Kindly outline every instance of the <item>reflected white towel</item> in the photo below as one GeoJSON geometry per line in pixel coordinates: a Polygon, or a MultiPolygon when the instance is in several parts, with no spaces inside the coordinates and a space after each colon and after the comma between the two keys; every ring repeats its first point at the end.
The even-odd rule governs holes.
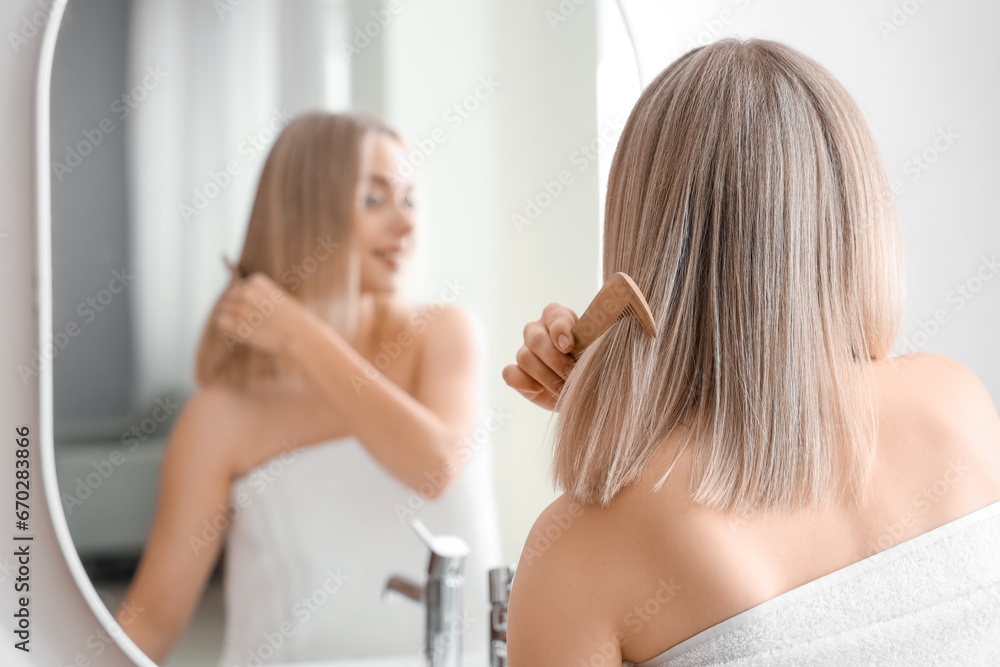
{"type": "Polygon", "coordinates": [[[843,665],[892,665],[905,666],[942,665],[971,666],[1000,665],[1000,501],[806,584],[713,626],[637,667],[681,667],[843,665]]]}
{"type": "Polygon", "coordinates": [[[233,482],[232,506],[242,508],[233,520],[227,538],[224,583],[226,614],[224,649],[218,667],[240,667],[380,656],[420,654],[424,640],[424,608],[397,595],[383,601],[382,591],[390,575],[402,575],[421,585],[426,579],[429,552],[406,522],[412,515],[422,520],[433,533],[462,536],[472,550],[465,564],[463,649],[486,657],[489,624],[487,570],[501,562],[499,523],[492,482],[491,442],[473,451],[461,476],[443,497],[427,502],[384,470],[355,436],[301,448],[286,465],[279,456],[233,482]]]}

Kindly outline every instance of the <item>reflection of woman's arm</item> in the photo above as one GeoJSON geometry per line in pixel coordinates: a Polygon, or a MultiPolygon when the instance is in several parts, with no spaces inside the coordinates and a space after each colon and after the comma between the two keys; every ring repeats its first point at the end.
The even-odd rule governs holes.
{"type": "Polygon", "coordinates": [[[475,387],[475,353],[472,328],[464,312],[453,305],[437,315],[427,314],[423,348],[418,366],[419,382],[413,397],[380,373],[335,331],[316,319],[288,342],[286,352],[307,373],[313,384],[347,421],[348,427],[387,471],[409,487],[433,498],[442,494],[462,470],[462,457],[457,456],[462,438],[472,430],[475,387]]]}
{"type": "Polygon", "coordinates": [[[421,356],[418,365],[419,381],[413,396],[385,377],[330,327],[316,319],[288,341],[286,352],[306,373],[314,385],[345,420],[349,428],[387,471],[408,486],[432,498],[442,494],[461,471],[466,456],[461,455],[462,440],[473,428],[476,364],[473,331],[466,314],[458,307],[449,306],[437,315],[426,313],[421,356]]]}
{"type": "Polygon", "coordinates": [[[229,464],[219,427],[220,402],[225,398],[211,391],[203,391],[188,401],[170,435],[161,466],[156,514],[150,535],[134,578],[115,618],[133,641],[156,663],[164,662],[188,623],[218,556],[223,536],[213,531],[213,524],[225,529],[232,515],[225,512],[229,500],[231,478],[229,464]]]}
{"type": "Polygon", "coordinates": [[[381,374],[331,327],[298,302],[283,292],[270,278],[258,273],[234,284],[224,296],[216,315],[219,329],[241,339],[243,343],[268,352],[286,355],[304,371],[320,394],[385,469],[403,483],[429,497],[440,496],[458,476],[469,453],[463,451],[463,439],[472,432],[475,404],[476,356],[473,327],[462,309],[450,305],[437,314],[427,311],[417,325],[407,331],[421,348],[418,366],[419,382],[412,396],[381,374]],[[258,304],[269,301],[268,314],[261,319],[258,304]]]}

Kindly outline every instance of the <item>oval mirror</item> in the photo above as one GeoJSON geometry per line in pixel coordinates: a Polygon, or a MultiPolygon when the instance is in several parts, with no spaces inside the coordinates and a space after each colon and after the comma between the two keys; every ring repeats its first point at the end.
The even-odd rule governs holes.
{"type": "MultiPolygon", "coordinates": [[[[93,0],[55,3],[44,43],[38,83],[40,379],[45,477],[56,530],[73,575],[100,622],[138,665],[271,664],[324,634],[329,660],[421,653],[424,611],[404,599],[374,599],[392,576],[419,583],[427,576],[428,552],[407,521],[417,517],[434,533],[454,533],[470,546],[463,591],[468,627],[461,640],[466,652],[486,660],[488,612],[486,569],[515,562],[529,527],[552,496],[539,453],[545,417],[503,385],[499,372],[520,344],[520,327],[552,299],[536,290],[541,281],[570,303],[586,305],[599,283],[600,206],[610,158],[639,83],[627,26],[615,2],[504,2],[325,0],[93,0]],[[231,277],[222,260],[241,257],[264,164],[282,131],[302,113],[372,113],[400,132],[406,145],[393,154],[416,191],[415,250],[397,290],[412,303],[429,305],[428,326],[441,304],[456,304],[469,314],[480,345],[482,399],[468,436],[470,458],[457,484],[440,499],[376,471],[378,463],[361,448],[295,441],[302,429],[288,428],[288,446],[239,470],[224,508],[188,532],[183,548],[196,553],[218,543],[220,554],[197,587],[189,614],[180,617],[149,604],[129,606],[125,598],[150,541],[155,518],[201,490],[202,478],[182,483],[163,469],[183,416],[199,390],[194,368],[202,332],[231,277]],[[247,610],[278,604],[275,586],[308,586],[314,586],[299,607],[267,610],[274,630],[260,633],[247,610]],[[304,564],[307,552],[329,556],[329,568],[298,577],[293,566],[254,587],[243,585],[262,568],[304,564]],[[270,529],[252,523],[296,496],[302,504],[270,529]],[[156,642],[137,627],[182,625],[156,642]],[[263,556],[255,539],[270,533],[277,543],[263,556]],[[365,614],[383,613],[389,633],[365,614]]],[[[281,278],[282,288],[309,279],[337,244],[321,237],[281,278]]],[[[407,339],[395,335],[367,356],[387,377],[405,365],[407,339]]],[[[151,579],[184,581],[181,560],[161,567],[151,579]]],[[[211,455],[185,452],[189,474],[195,458],[209,467],[211,455]]]]}

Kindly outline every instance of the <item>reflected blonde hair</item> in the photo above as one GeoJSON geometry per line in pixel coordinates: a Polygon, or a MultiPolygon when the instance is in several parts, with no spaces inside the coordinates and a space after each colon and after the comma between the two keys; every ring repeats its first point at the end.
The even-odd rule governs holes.
{"type": "MultiPolygon", "coordinates": [[[[276,139],[263,168],[247,230],[242,254],[236,267],[242,278],[260,271],[342,333],[351,334],[356,314],[348,311],[351,294],[359,291],[357,260],[352,248],[364,137],[374,133],[385,134],[402,143],[401,135],[380,120],[367,114],[311,112],[294,118],[276,139]]],[[[235,336],[224,336],[214,323],[218,300],[203,331],[196,360],[195,378],[203,386],[218,384],[240,388],[247,380],[295,373],[272,355],[244,346],[235,336]]]]}
{"type": "Polygon", "coordinates": [[[891,352],[904,305],[901,238],[882,161],[864,118],[849,94],[823,66],[789,47],[772,41],[727,39],[688,52],[663,71],[641,95],[624,128],[609,176],[603,248],[603,278],[622,270],[632,277],[647,299],[660,333],[651,340],[632,317],[625,317],[584,352],[560,393],[554,441],[554,482],[580,503],[607,505],[621,489],[637,481],[657,449],[675,432],[686,436],[654,488],[660,489],[685,451],[690,453],[689,493],[693,503],[740,514],[865,498],[878,428],[871,393],[872,363],[891,352]]]}

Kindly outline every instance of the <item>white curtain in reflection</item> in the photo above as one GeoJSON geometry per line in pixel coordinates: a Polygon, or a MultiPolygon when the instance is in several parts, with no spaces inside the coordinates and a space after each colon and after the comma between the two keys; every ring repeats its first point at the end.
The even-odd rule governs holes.
{"type": "Polygon", "coordinates": [[[129,83],[134,86],[128,117],[131,272],[136,275],[133,301],[138,407],[169,391],[182,392],[193,390],[193,369],[198,340],[210,307],[229,280],[220,256],[238,257],[260,171],[276,133],[292,114],[316,108],[341,109],[349,106],[349,67],[339,53],[349,31],[348,3],[342,0],[245,0],[239,4],[198,0],[134,0],[129,83]]]}

